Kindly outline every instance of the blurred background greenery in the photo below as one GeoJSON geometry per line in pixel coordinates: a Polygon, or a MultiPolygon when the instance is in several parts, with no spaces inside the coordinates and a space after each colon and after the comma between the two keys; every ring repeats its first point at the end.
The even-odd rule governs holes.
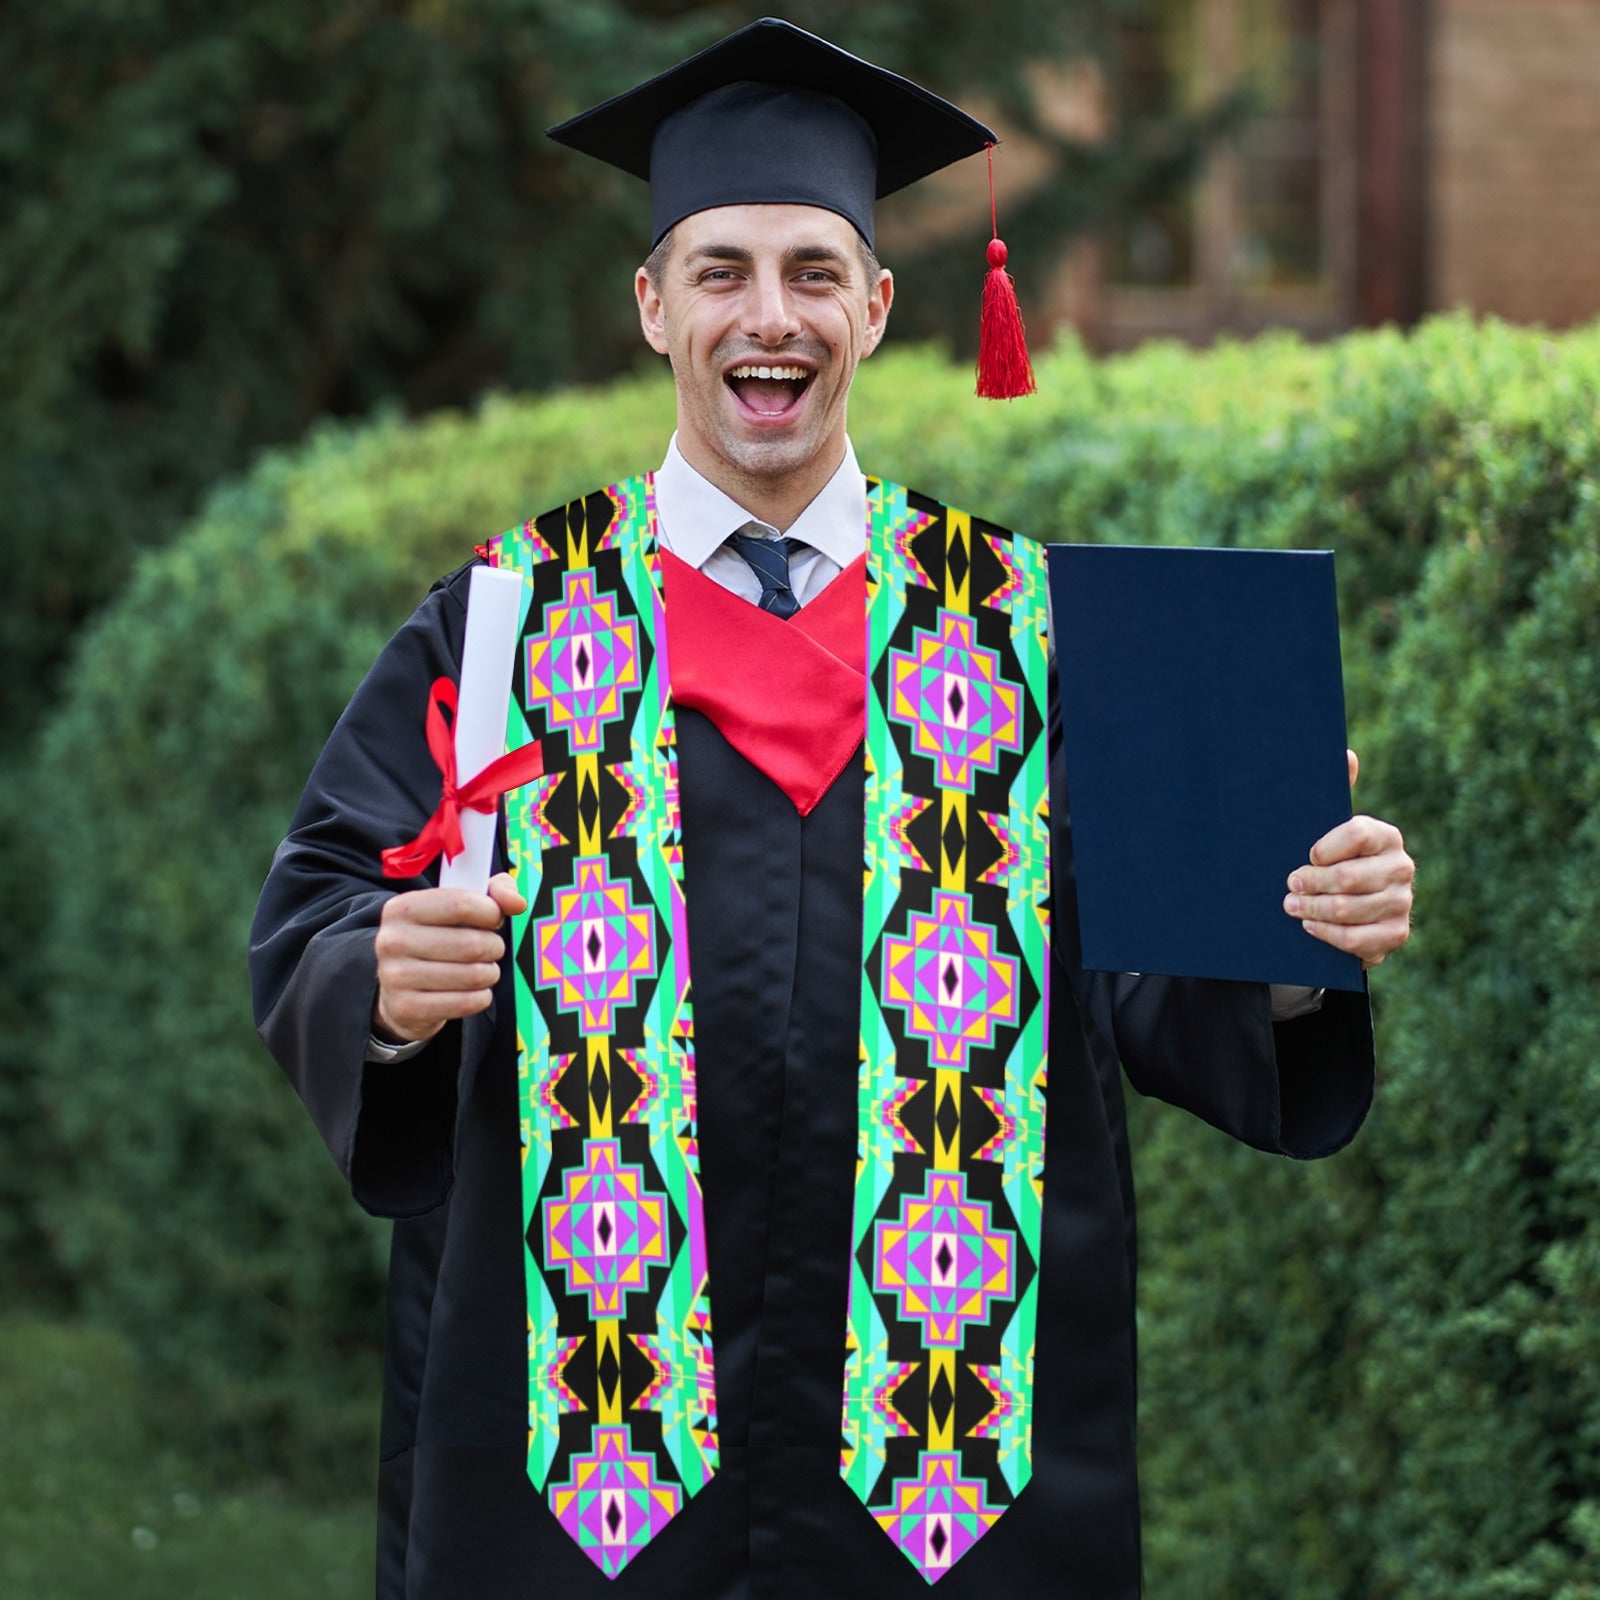
{"type": "MultiPolygon", "coordinates": [[[[218,10],[159,0],[30,0],[0,12],[0,473],[9,574],[0,651],[0,1085],[0,1593],[30,1597],[357,1595],[368,1589],[384,1234],[355,1210],[250,1027],[242,950],[255,893],[307,769],[350,688],[428,583],[492,530],[658,459],[671,418],[671,385],[639,356],[627,288],[641,245],[642,195],[542,145],[542,127],[760,13],[753,6],[527,0],[285,0],[218,10]]],[[[1262,149],[1302,150],[1306,105],[1331,106],[1340,22],[1370,9],[1224,1],[913,7],[814,0],[785,14],[990,110],[1014,136],[1024,180],[1002,196],[1002,221],[1035,330],[1060,323],[1033,401],[980,406],[965,359],[988,219],[981,171],[883,219],[901,286],[891,348],[861,370],[852,433],[869,467],[1042,537],[1337,549],[1349,704],[1366,808],[1399,818],[1422,868],[1416,938],[1375,980],[1383,1075],[1371,1124],[1349,1153],[1309,1169],[1264,1160],[1155,1105],[1134,1108],[1142,1225],[1142,1439],[1152,1600],[1579,1600],[1600,1595],[1600,1260],[1593,1227],[1600,1173],[1600,329],[1553,334],[1458,316],[1311,345],[1283,332],[1198,352],[1162,342],[1111,360],[1088,349],[1135,342],[1162,293],[1191,337],[1285,321],[1320,336],[1360,321],[1361,277],[1336,248],[1334,110],[1313,119],[1326,150],[1310,211],[1294,211],[1304,162],[1250,189],[1262,149]],[[1036,287],[1089,241],[1102,276],[1095,315],[1036,287]],[[1085,83],[1123,85],[1121,118],[1084,120],[1085,83]],[[1240,229],[1224,295],[1207,275],[1224,224],[1240,229]],[[1237,21],[1233,55],[1214,43],[1223,14],[1237,21]]]]}

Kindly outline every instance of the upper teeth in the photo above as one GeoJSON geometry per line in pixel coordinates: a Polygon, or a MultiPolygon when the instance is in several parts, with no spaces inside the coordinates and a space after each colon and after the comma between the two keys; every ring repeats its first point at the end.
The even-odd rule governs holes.
{"type": "Polygon", "coordinates": [[[733,369],[729,376],[736,379],[752,378],[757,379],[803,380],[808,376],[805,369],[795,366],[757,366],[747,365],[733,369]]]}

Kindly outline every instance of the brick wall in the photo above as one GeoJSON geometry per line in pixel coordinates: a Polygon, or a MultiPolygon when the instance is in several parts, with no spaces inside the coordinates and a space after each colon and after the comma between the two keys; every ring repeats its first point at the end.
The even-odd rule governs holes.
{"type": "Polygon", "coordinates": [[[1433,0],[1430,76],[1430,301],[1438,308],[1462,305],[1509,318],[1561,326],[1600,317],[1600,0],[1433,0]]]}

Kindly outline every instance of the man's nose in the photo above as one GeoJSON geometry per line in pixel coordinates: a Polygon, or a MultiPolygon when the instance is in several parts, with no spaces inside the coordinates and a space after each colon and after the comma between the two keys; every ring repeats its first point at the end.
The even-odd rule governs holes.
{"type": "Polygon", "coordinates": [[[799,324],[792,292],[780,273],[758,274],[753,281],[746,332],[755,340],[768,347],[777,347],[799,333],[799,324]]]}

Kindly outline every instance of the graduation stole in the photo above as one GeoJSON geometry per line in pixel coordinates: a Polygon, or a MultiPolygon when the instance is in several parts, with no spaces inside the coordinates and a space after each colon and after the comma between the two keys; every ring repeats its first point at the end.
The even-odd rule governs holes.
{"type": "MultiPolygon", "coordinates": [[[[890,484],[868,480],[865,623],[865,824],[858,1151],[843,1378],[842,1474],[875,1520],[931,1583],[975,1544],[1028,1482],[1047,1038],[1048,895],[1045,566],[1042,548],[890,484]]],[[[508,846],[530,908],[513,923],[529,1364],[528,1473],[566,1531],[607,1576],[616,1577],[717,1470],[716,1387],[697,1140],[694,1043],[669,639],[652,479],[631,479],[508,531],[487,547],[490,561],[524,576],[525,596],[507,747],[541,740],[546,774],[507,797],[508,846]]]]}

